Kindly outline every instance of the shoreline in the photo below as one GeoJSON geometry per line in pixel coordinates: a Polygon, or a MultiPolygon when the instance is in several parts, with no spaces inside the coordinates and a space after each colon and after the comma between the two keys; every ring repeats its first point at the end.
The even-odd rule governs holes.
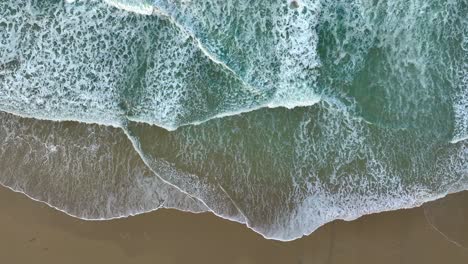
{"type": "Polygon", "coordinates": [[[361,263],[466,263],[468,259],[468,232],[468,223],[464,223],[464,215],[468,216],[468,208],[462,208],[468,201],[468,192],[458,193],[420,207],[368,215],[353,221],[338,220],[323,226],[310,235],[294,241],[284,242],[264,239],[241,224],[224,220],[209,213],[193,214],[167,209],[126,218],[103,221],[87,221],[74,218],[5,188],[0,188],[0,205],[2,212],[0,234],[3,238],[0,245],[0,257],[7,263],[81,263],[85,262],[126,263],[282,263],[361,263]],[[450,241],[443,234],[457,241],[458,245],[450,241]],[[434,229],[433,225],[437,225],[439,232],[434,229]]]}

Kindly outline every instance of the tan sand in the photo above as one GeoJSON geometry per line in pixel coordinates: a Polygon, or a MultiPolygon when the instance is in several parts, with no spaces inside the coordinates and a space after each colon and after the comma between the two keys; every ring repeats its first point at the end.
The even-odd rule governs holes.
{"type": "Polygon", "coordinates": [[[173,263],[208,264],[289,263],[296,264],[317,263],[362,264],[405,263],[412,264],[425,263],[468,263],[468,250],[463,248],[468,240],[468,205],[468,193],[454,195],[434,204],[421,208],[371,215],[352,222],[337,221],[321,228],[308,237],[291,242],[282,242],[266,240],[239,224],[220,219],[210,214],[197,215],[169,210],[164,210],[119,220],[95,222],[78,220],[4,188],[0,188],[0,263],[46,263],[50,264],[95,263],[156,263],[169,264],[173,263]],[[424,215],[444,233],[457,240],[458,245],[449,241],[431,226],[424,215]]]}

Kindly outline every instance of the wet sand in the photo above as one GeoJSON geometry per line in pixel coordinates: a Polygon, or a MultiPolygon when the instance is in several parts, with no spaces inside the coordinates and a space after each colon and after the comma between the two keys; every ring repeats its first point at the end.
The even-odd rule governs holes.
{"type": "Polygon", "coordinates": [[[351,222],[336,221],[321,228],[309,236],[292,242],[279,242],[265,239],[239,224],[226,221],[209,214],[192,214],[169,210],[164,210],[128,218],[109,221],[84,221],[70,217],[43,204],[31,200],[25,196],[0,187],[0,263],[161,263],[165,264],[178,263],[230,263],[237,264],[260,263],[290,263],[294,264],[319,263],[373,264],[378,263],[468,263],[468,207],[468,192],[452,195],[442,200],[420,208],[370,215],[351,222]],[[433,223],[443,234],[432,228],[433,223]],[[451,243],[447,238],[456,240],[451,243]]]}

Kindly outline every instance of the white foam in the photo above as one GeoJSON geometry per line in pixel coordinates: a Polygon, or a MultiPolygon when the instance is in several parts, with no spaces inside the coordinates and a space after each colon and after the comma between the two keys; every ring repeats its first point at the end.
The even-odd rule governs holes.
{"type": "MultiPolygon", "coordinates": [[[[280,14],[275,36],[266,36],[262,45],[272,51],[268,57],[256,53],[263,49],[250,45],[255,35],[255,26],[249,26],[249,34],[243,39],[239,39],[239,49],[247,61],[236,62],[231,53],[224,54],[213,48],[213,38],[208,39],[202,36],[210,33],[213,28],[194,28],[175,13],[152,5],[147,1],[105,1],[106,3],[131,12],[127,13],[108,7],[97,0],[67,2],[64,9],[52,7],[56,3],[48,3],[44,6],[35,4],[27,8],[24,3],[13,1],[2,2],[0,20],[8,26],[1,33],[0,63],[14,62],[12,69],[0,70],[0,84],[7,89],[0,90],[0,110],[30,117],[53,120],[72,120],[116,126],[131,120],[153,124],[172,130],[184,124],[199,124],[213,118],[249,111],[263,107],[292,107],[314,104],[318,97],[314,91],[314,68],[318,66],[315,51],[316,39],[314,19],[309,24],[307,19],[312,13],[293,11],[280,14]],[[281,66],[281,73],[272,73],[269,64],[290,61],[281,66]],[[248,68],[247,72],[241,73],[239,68],[241,64],[248,68]],[[285,38],[285,34],[296,36],[290,41],[285,38]],[[288,25],[293,23],[298,24],[296,28],[290,29],[288,25]],[[216,93],[217,101],[213,103],[211,95],[216,93]],[[162,19],[152,16],[139,16],[155,14],[162,19]]],[[[230,6],[233,12],[239,12],[238,7],[230,6]]],[[[283,7],[275,6],[272,10],[276,12],[283,7]]],[[[269,17],[262,17],[265,24],[269,17]]],[[[230,31],[234,26],[226,24],[230,31]]],[[[264,35],[269,32],[264,28],[264,35]]]]}
{"type": "MultiPolygon", "coordinates": [[[[316,30],[319,6],[315,0],[300,1],[298,9],[288,8],[288,3],[281,1],[250,3],[238,3],[234,4],[226,2],[211,6],[209,1],[175,1],[158,0],[153,2],[157,9],[190,35],[197,39],[200,49],[214,61],[235,74],[250,91],[255,95],[266,93],[275,94],[266,102],[250,109],[262,107],[282,107],[292,108],[298,106],[310,105],[311,102],[315,103],[319,96],[315,90],[316,72],[320,64],[316,51],[316,47],[318,42],[316,30]],[[244,20],[231,20],[239,16],[245,16],[244,20]],[[267,28],[270,24],[274,28],[267,28]],[[240,33],[239,37],[233,36],[240,33]],[[226,13],[233,17],[227,17],[226,13]]],[[[229,111],[236,113],[240,110],[229,111]]],[[[224,112],[217,115],[224,116],[224,112]]]]}
{"type": "MultiPolygon", "coordinates": [[[[455,95],[454,102],[453,106],[455,115],[455,127],[454,136],[451,142],[454,143],[464,140],[468,139],[468,33],[465,33],[464,40],[462,44],[463,51],[465,57],[461,68],[458,73],[459,81],[458,93],[455,95]]],[[[468,31],[468,22],[466,22],[467,26],[464,31],[468,31]]]]}
{"type": "MultiPolygon", "coordinates": [[[[25,7],[23,3],[14,1],[0,3],[0,25],[7,24],[8,31],[0,31],[0,63],[9,66],[0,69],[0,109],[36,118],[93,122],[122,127],[144,163],[141,167],[128,167],[131,157],[117,155],[125,143],[107,128],[99,127],[72,137],[73,130],[58,136],[61,123],[41,125],[40,121],[18,126],[23,121],[2,119],[2,168],[14,165],[15,170],[0,171],[1,183],[75,216],[85,219],[109,219],[142,213],[166,206],[192,211],[212,211],[220,217],[243,223],[267,238],[291,240],[310,233],[325,223],[337,219],[351,220],[368,213],[416,206],[455,190],[466,189],[468,173],[466,141],[430,149],[431,141],[416,137],[409,131],[388,131],[351,116],[343,105],[334,105],[329,97],[314,107],[297,110],[286,116],[284,110],[260,111],[235,118],[208,120],[265,107],[288,107],[317,104],[322,98],[315,91],[315,70],[321,65],[316,52],[317,1],[299,1],[299,8],[291,8],[286,1],[249,3],[236,5],[228,1],[213,7],[210,1],[155,1],[155,7],[144,1],[105,1],[109,4],[138,14],[117,11],[96,1],[69,1],[64,9],[25,7]],[[160,144],[166,148],[146,148],[126,125],[129,120],[156,124],[173,130],[183,124],[200,124],[162,135],[154,145],[160,144]],[[267,171],[283,184],[278,186],[262,180],[267,171]],[[205,100],[221,93],[223,98],[212,107],[205,100]],[[110,181],[103,164],[115,173],[110,181]],[[235,34],[242,36],[225,40],[219,36],[235,34]],[[253,18],[249,21],[231,21],[232,18],[253,18]],[[400,158],[406,158],[411,164],[398,164],[400,158]],[[278,193],[282,203],[271,203],[278,193]],[[216,159],[231,161],[225,166],[216,159]],[[23,155],[20,148],[33,155],[23,155]],[[165,19],[149,16],[156,13],[165,19]],[[231,130],[243,132],[240,137],[231,130]],[[430,154],[442,151],[434,158],[430,154]],[[298,122],[297,114],[304,114],[298,122]],[[141,70],[146,74],[134,74],[141,70]]],[[[455,110],[461,134],[465,133],[466,96],[462,88],[461,110],[455,110]]],[[[411,50],[413,58],[421,50],[411,50]]]]}
{"type": "Polygon", "coordinates": [[[105,2],[111,5],[121,9],[139,14],[146,15],[152,15],[154,12],[154,8],[151,4],[150,1],[144,0],[102,0],[105,2]]]}

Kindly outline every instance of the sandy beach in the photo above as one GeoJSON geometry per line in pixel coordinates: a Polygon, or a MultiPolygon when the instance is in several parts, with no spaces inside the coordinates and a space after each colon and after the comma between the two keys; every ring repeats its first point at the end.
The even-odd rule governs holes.
{"type": "Polygon", "coordinates": [[[366,216],[352,222],[336,221],[324,226],[309,236],[292,242],[282,242],[267,240],[242,225],[217,218],[211,214],[194,214],[184,213],[173,210],[164,210],[127,218],[109,221],[85,221],[73,218],[51,208],[44,204],[33,201],[21,194],[0,188],[0,208],[2,212],[0,219],[0,258],[3,263],[162,263],[228,263],[239,264],[262,263],[291,263],[295,264],[316,263],[359,264],[374,263],[468,263],[468,257],[468,231],[468,209],[462,205],[468,203],[468,193],[455,194],[444,199],[419,208],[384,213],[366,216]]]}

